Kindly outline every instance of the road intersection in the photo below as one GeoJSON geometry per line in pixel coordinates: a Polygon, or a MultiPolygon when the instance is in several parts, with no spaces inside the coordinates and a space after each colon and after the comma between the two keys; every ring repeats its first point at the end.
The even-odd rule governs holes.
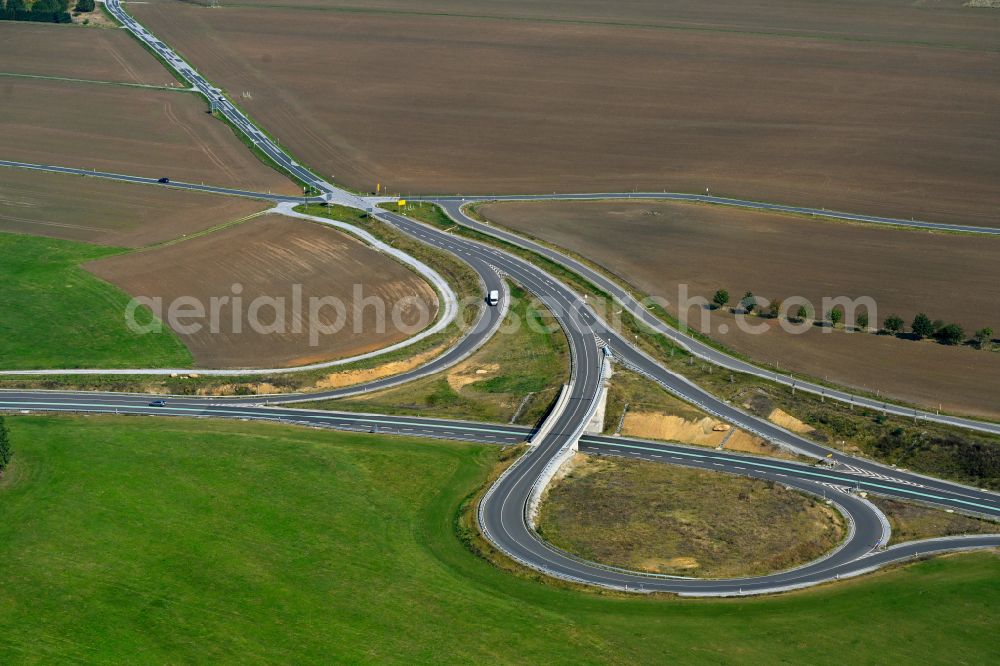
{"type": "MultiPolygon", "coordinates": [[[[518,562],[552,576],[576,582],[629,591],[661,591],[695,595],[739,595],[781,591],[850,576],[920,555],[962,549],[1000,546],[1000,535],[941,539],[884,548],[888,533],[885,516],[856,493],[862,490],[1000,518],[1000,495],[898,470],[829,449],[720,400],[644,354],[596,314],[571,288],[525,259],[488,244],[463,238],[392,213],[372,210],[378,218],[432,246],[448,251],[471,265],[490,288],[502,288],[501,275],[507,276],[535,295],[556,317],[569,339],[573,367],[565,398],[546,420],[529,450],[492,485],[479,506],[479,526],[494,546],[518,562]],[[819,560],[793,570],[760,577],[717,581],[648,575],[585,562],[547,544],[534,532],[527,514],[531,494],[554,461],[577,444],[583,452],[624,456],[764,478],[825,497],[850,519],[850,537],[838,549],[819,560]],[[710,414],[792,450],[826,461],[831,467],[799,464],[650,442],[583,435],[603,382],[603,369],[607,353],[710,414]]],[[[277,396],[236,398],[170,398],[164,407],[150,407],[151,396],[126,394],[29,391],[0,391],[0,410],[172,415],[250,419],[397,434],[423,435],[504,444],[522,441],[533,433],[522,428],[455,421],[300,410],[276,405],[381,388],[448,367],[476,349],[494,332],[502,314],[486,307],[478,323],[457,345],[429,365],[379,384],[314,394],[277,396]]],[[[279,167],[321,193],[318,197],[284,197],[181,183],[168,185],[293,204],[312,199],[369,210],[383,198],[363,197],[324,181],[295,161],[255,125],[214,86],[122,9],[119,0],[106,0],[111,14],[206,98],[219,113],[279,167]]],[[[606,290],[644,323],[714,365],[784,383],[782,377],[729,356],[660,322],[627,291],[587,266],[559,252],[473,220],[462,209],[468,198],[430,198],[461,224],[514,243],[560,263],[606,290]]],[[[912,410],[825,387],[787,378],[799,388],[883,411],[1000,434],[999,424],[912,410]]],[[[651,193],[640,195],[568,195],[560,198],[654,197],[679,199],[811,214],[807,209],[696,196],[651,193]]],[[[825,216],[874,223],[979,233],[1000,233],[975,227],[962,228],[821,211],[825,216]]],[[[0,162],[0,166],[68,172],[161,186],[156,180],[23,163],[0,162]]]]}

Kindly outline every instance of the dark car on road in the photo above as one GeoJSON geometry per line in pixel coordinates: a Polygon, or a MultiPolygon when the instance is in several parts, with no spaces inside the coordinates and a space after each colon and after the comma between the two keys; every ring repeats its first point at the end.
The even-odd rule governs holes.
{"type": "Polygon", "coordinates": [[[160,399],[152,401],[149,405],[149,406],[154,407],[163,407],[166,405],[166,401],[161,399],[160,399]]]}
{"type": "Polygon", "coordinates": [[[159,183],[166,184],[170,182],[169,178],[167,177],[160,177],[157,182],[159,183]]]}

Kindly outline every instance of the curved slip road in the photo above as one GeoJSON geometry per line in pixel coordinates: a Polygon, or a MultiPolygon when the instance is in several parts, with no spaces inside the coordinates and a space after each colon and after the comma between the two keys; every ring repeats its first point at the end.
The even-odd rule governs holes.
{"type": "MultiPolygon", "coordinates": [[[[461,312],[457,295],[445,279],[435,270],[421,261],[383,242],[367,231],[355,225],[326,218],[308,215],[295,211],[293,204],[285,202],[261,214],[273,213],[306,220],[335,228],[356,238],[376,251],[390,256],[409,267],[432,286],[441,304],[441,312],[434,322],[419,332],[399,342],[366,353],[313,364],[279,368],[83,368],[59,369],[0,370],[0,375],[19,376],[51,376],[55,375],[78,376],[108,375],[113,376],[163,376],[195,372],[205,376],[232,377],[250,374],[259,375],[289,374],[337,367],[377,357],[403,349],[442,331],[450,325],[461,312]]],[[[487,308],[484,302],[480,308],[479,322],[465,333],[458,344],[464,349],[481,344],[490,337],[505,314],[505,309],[487,308]]],[[[477,273],[482,289],[496,289],[506,296],[506,287],[495,272],[481,262],[469,265],[477,273]]],[[[448,358],[456,359],[453,352],[448,358]]]]}
{"type": "MultiPolygon", "coordinates": [[[[533,492],[555,460],[577,441],[592,412],[601,383],[605,349],[695,404],[790,448],[807,452],[826,449],[726,404],[662,368],[621,338],[566,286],[528,262],[488,246],[419,225],[412,232],[457,255],[474,256],[503,272],[534,293],[557,316],[569,339],[573,359],[572,378],[564,399],[542,427],[547,434],[534,440],[532,449],[502,476],[480,504],[480,525],[494,544],[511,557],[549,575],[617,589],[670,591],[692,594],[741,594],[779,591],[867,571],[876,557],[887,563],[909,555],[903,550],[890,550],[877,555],[867,555],[885,536],[884,520],[870,506],[847,494],[837,502],[855,522],[853,536],[842,548],[825,559],[790,572],[737,581],[705,581],[664,578],[614,570],[579,561],[543,543],[529,526],[526,513],[533,492]]],[[[261,401],[260,396],[241,400],[172,399],[166,408],[143,407],[146,396],[29,392],[3,392],[0,408],[143,413],[264,419],[352,428],[367,422],[374,429],[416,432],[418,425],[441,436],[486,441],[517,436],[503,433],[503,427],[463,426],[437,419],[429,420],[303,412],[255,406],[249,400],[261,401]]],[[[373,202],[326,183],[296,163],[183,60],[122,10],[118,0],[107,0],[108,9],[137,37],[168,62],[261,150],[290,173],[323,192],[322,200],[362,208],[373,202]]],[[[993,511],[996,496],[954,484],[924,478],[837,454],[836,461],[853,465],[858,478],[871,478],[893,491],[912,492],[918,486],[938,503],[977,504],[985,514],[993,511]]],[[[818,482],[804,470],[754,468],[753,474],[772,474],[804,489],[818,482]]],[[[934,542],[937,550],[998,545],[997,536],[934,542]]],[[[390,212],[379,217],[402,228],[413,223],[390,212]]],[[[736,464],[714,459],[707,464],[724,468],[736,464]]],[[[677,454],[678,459],[694,462],[693,454],[677,454]]]]}
{"type": "MultiPolygon", "coordinates": [[[[507,497],[504,514],[491,518],[492,538],[503,544],[514,538],[513,558],[531,567],[564,579],[634,592],[666,591],[687,595],[743,595],[782,591],[860,574],[891,563],[940,552],[1000,546],[1000,535],[950,538],[908,543],[883,550],[879,547],[888,537],[882,516],[863,499],[842,489],[851,488],[903,499],[919,500],[962,511],[973,512],[1000,519],[1000,496],[955,486],[940,491],[923,486],[920,478],[901,473],[899,478],[876,478],[850,470],[833,469],[707,449],[623,438],[583,435],[579,450],[592,454],[630,457],[769,480],[828,498],[850,518],[851,536],[838,550],[803,567],[767,576],[726,580],[690,579],[640,574],[584,562],[542,542],[528,527],[519,498],[527,495],[529,475],[518,471],[545,466],[545,455],[540,445],[529,452],[503,477],[522,492],[509,492],[503,484],[494,487],[494,498],[507,497]]],[[[165,407],[149,407],[148,400],[155,396],[61,392],[16,392],[0,391],[0,410],[208,417],[268,421],[355,431],[440,438],[507,445],[522,442],[534,433],[530,428],[443,419],[302,410],[183,397],[170,398],[165,407]]],[[[484,511],[493,512],[493,505],[487,502],[484,511]]]]}
{"type": "MultiPolygon", "coordinates": [[[[427,199],[441,206],[456,223],[529,250],[557,263],[584,278],[608,294],[629,313],[649,328],[665,336],[697,357],[722,368],[761,378],[828,398],[886,413],[996,434],[1000,434],[1000,423],[943,414],[907,407],[829,387],[773,371],[769,371],[719,350],[677,329],[670,327],[652,313],[626,289],[600,272],[562,252],[495,226],[480,222],[465,214],[463,208],[471,201],[467,199],[427,199]]],[[[654,372],[655,361],[644,356],[640,359],[634,354],[626,354],[632,357],[640,370],[654,372]]],[[[633,347],[628,341],[616,335],[615,352],[625,352],[625,347],[633,347]]]]}
{"type": "Polygon", "coordinates": [[[833,210],[770,203],[707,195],[671,192],[639,192],[621,193],[610,192],[602,193],[480,196],[410,196],[408,200],[457,203],[516,201],[587,201],[632,199],[641,200],[656,200],[712,204],[722,206],[823,218],[941,232],[987,235],[1000,235],[1000,228],[927,222],[918,220],[866,215],[833,210]]]}

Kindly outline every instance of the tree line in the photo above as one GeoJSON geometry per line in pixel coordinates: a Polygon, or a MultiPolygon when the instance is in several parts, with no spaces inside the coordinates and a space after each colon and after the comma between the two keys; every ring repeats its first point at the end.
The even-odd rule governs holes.
{"type": "MultiPolygon", "coordinates": [[[[967,343],[966,332],[960,325],[939,320],[932,320],[924,313],[917,313],[910,326],[910,336],[918,340],[927,338],[936,340],[947,345],[955,345],[967,343]]],[[[735,305],[746,313],[779,318],[784,307],[782,301],[778,300],[769,303],[765,311],[759,305],[757,297],[749,290],[735,305]]],[[[894,313],[883,320],[882,327],[874,332],[898,336],[907,335],[904,320],[894,313]]],[[[980,349],[990,350],[992,346],[994,330],[990,327],[984,327],[974,332],[972,340],[980,349]]],[[[800,305],[794,314],[787,313],[788,319],[798,323],[811,320],[814,316],[806,305],[800,305]]],[[[724,308],[730,303],[730,296],[728,290],[720,289],[714,293],[712,303],[717,308],[724,308]]],[[[871,331],[869,317],[865,310],[857,314],[854,324],[856,329],[862,331],[871,331]]],[[[833,328],[843,323],[844,311],[836,307],[825,314],[833,328]]],[[[821,319],[818,323],[826,323],[821,319]]]]}
{"type": "Polygon", "coordinates": [[[4,419],[1,415],[0,418],[0,473],[4,470],[11,460],[13,453],[9,439],[9,432],[6,427],[4,419]]]}
{"type": "MultiPolygon", "coordinates": [[[[54,23],[72,23],[72,18],[69,12],[69,0],[36,0],[29,5],[26,0],[0,0],[0,20],[54,23]]],[[[73,11],[80,12],[90,12],[94,10],[95,4],[94,0],[78,0],[73,11]]]]}

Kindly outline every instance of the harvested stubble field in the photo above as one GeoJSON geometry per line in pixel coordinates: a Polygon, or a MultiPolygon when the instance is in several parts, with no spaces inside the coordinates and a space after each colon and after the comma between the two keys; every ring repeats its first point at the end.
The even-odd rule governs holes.
{"type": "Polygon", "coordinates": [[[670,17],[653,2],[632,3],[624,14],[561,4],[537,10],[485,2],[393,5],[396,9],[244,4],[209,10],[168,0],[134,6],[137,16],[227,90],[303,161],[351,186],[370,191],[378,181],[397,191],[482,193],[662,189],[715,193],[764,200],[985,225],[1000,224],[1000,139],[994,130],[1000,117],[1000,13],[962,8],[917,12],[893,2],[875,2],[876,8],[820,8],[818,3],[787,4],[762,18],[730,1],[724,19],[708,19],[709,12],[684,3],[690,17],[683,25],[660,25],[670,17]]]}
{"type": "Polygon", "coordinates": [[[436,317],[439,307],[437,293],[413,271],[347,235],[320,225],[270,214],[214,233],[181,242],[89,263],[84,268],[135,296],[162,297],[164,317],[175,298],[193,297],[206,309],[202,318],[180,320],[179,324],[202,323],[201,330],[184,333],[180,327],[174,328],[200,367],[280,367],[300,365],[363,353],[401,341],[414,333],[399,329],[391,313],[399,303],[398,321],[404,328],[419,324],[422,316],[416,305],[400,303],[404,297],[416,297],[426,304],[428,325],[436,317]],[[310,344],[310,298],[330,296],[340,299],[346,307],[341,315],[333,306],[320,308],[316,321],[327,327],[342,322],[340,331],[319,335],[316,347],[310,344]],[[258,296],[283,300],[283,316],[276,307],[264,304],[256,318],[265,328],[274,324],[275,333],[251,327],[251,305],[258,296]],[[376,307],[365,305],[359,318],[354,311],[354,285],[361,285],[363,298],[384,302],[386,315],[380,326],[376,307]],[[219,303],[216,333],[210,327],[211,298],[241,297],[238,309],[234,300],[219,303]],[[294,285],[301,285],[301,310],[295,313],[294,285]]]}
{"type": "Polygon", "coordinates": [[[353,0],[236,0],[224,4],[228,7],[275,6],[293,8],[310,8],[343,13],[438,14],[484,18],[530,19],[569,23],[604,24],[724,33],[740,32],[897,43],[916,43],[956,48],[995,49],[997,45],[995,25],[988,10],[969,10],[967,0],[935,0],[929,3],[910,0],[849,0],[831,3],[827,0],[768,0],[750,3],[740,0],[719,0],[709,3],[699,0],[629,0],[610,3],[603,0],[494,0],[488,3],[463,0],[367,0],[363,4],[353,0]]]}
{"type": "Polygon", "coordinates": [[[166,176],[173,179],[261,191],[296,193],[298,188],[291,182],[256,159],[227,126],[207,115],[205,100],[193,94],[72,82],[30,79],[6,79],[0,83],[0,106],[5,110],[0,122],[0,152],[5,159],[107,171],[155,178],[166,176]]]}
{"type": "Polygon", "coordinates": [[[578,456],[567,476],[553,484],[541,509],[538,529],[543,536],[571,553],[606,564],[665,574],[705,577],[734,577],[763,574],[785,569],[816,559],[836,546],[846,536],[843,521],[837,512],[817,498],[766,481],[641,461],[578,456]]]}
{"type": "MultiPolygon", "coordinates": [[[[918,312],[963,325],[967,333],[984,326],[1000,327],[991,306],[1000,296],[995,274],[1000,245],[995,239],[904,231],[689,204],[642,202],[548,202],[489,204],[476,209],[491,221],[549,242],[591,259],[647,294],[668,298],[672,314],[677,314],[678,284],[688,284],[690,295],[710,299],[717,288],[726,288],[735,302],[748,290],[764,298],[806,297],[818,306],[823,296],[872,297],[878,305],[878,320],[896,312],[908,322],[918,312]]],[[[755,360],[854,387],[886,393],[908,401],[994,417],[1000,414],[1000,354],[866,334],[847,333],[814,327],[801,335],[786,334],[774,321],[754,317],[749,323],[768,328],[759,336],[741,331],[728,311],[705,312],[696,307],[687,312],[689,325],[700,330],[702,314],[708,316],[712,337],[755,360]]]]}
{"type": "MultiPolygon", "coordinates": [[[[0,72],[42,76],[63,77],[125,83],[182,87],[180,83],[151,55],[146,51],[127,33],[121,30],[77,29],[60,25],[17,22],[0,22],[0,72]]],[[[0,86],[6,82],[0,78],[0,86]]]]}
{"type": "Polygon", "coordinates": [[[268,205],[253,200],[166,188],[159,188],[70,175],[3,168],[0,172],[0,230],[122,247],[136,247],[166,241],[202,231],[264,210],[268,205]]]}

